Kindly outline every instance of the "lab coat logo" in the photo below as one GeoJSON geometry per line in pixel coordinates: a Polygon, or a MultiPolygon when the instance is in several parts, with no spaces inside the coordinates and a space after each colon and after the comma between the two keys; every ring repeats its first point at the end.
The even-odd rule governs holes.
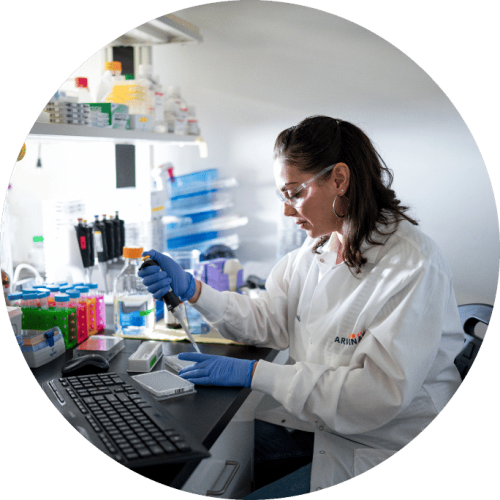
{"type": "Polygon", "coordinates": [[[350,334],[348,338],[342,337],[336,337],[334,342],[337,343],[344,345],[352,345],[357,344],[361,341],[365,334],[366,330],[364,330],[356,334],[350,334]]]}

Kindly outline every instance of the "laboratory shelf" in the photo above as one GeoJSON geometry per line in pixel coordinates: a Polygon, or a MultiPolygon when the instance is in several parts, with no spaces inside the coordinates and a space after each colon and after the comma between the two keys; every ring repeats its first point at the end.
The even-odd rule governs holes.
{"type": "Polygon", "coordinates": [[[195,136],[148,132],[132,130],[101,128],[76,125],[71,125],[36,122],[29,133],[28,139],[48,141],[72,140],[105,141],[119,143],[151,142],[175,145],[199,145],[201,139],[195,136]]]}
{"type": "Polygon", "coordinates": [[[199,32],[198,27],[172,14],[168,14],[152,20],[129,31],[110,43],[111,46],[132,45],[178,43],[200,43],[203,39],[199,32]]]}

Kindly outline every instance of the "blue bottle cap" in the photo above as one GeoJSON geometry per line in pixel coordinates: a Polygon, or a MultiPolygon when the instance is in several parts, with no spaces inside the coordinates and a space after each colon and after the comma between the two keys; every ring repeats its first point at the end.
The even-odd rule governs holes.
{"type": "Polygon", "coordinates": [[[68,290],[67,294],[68,294],[70,298],[79,298],[80,296],[80,292],[76,290],[72,289],[70,290],[68,290]]]}
{"type": "Polygon", "coordinates": [[[60,286],[59,291],[64,292],[65,292],[70,289],[74,287],[71,285],[69,285],[65,284],[67,285],[60,286]]]}
{"type": "Polygon", "coordinates": [[[37,298],[41,299],[44,298],[48,297],[50,294],[51,293],[47,290],[43,291],[39,290],[37,296],[37,298]]]}
{"type": "Polygon", "coordinates": [[[89,289],[96,289],[98,288],[98,284],[96,283],[89,283],[88,286],[89,289]]]}
{"type": "Polygon", "coordinates": [[[89,290],[88,286],[77,286],[74,288],[82,293],[88,293],[89,291],[89,290]]]}
{"type": "Polygon", "coordinates": [[[55,294],[54,300],[57,302],[68,302],[70,297],[69,296],[68,294],[57,294],[56,296],[55,294]]]}
{"type": "Polygon", "coordinates": [[[48,285],[46,288],[50,290],[50,292],[59,292],[59,286],[55,285],[48,285]]]}
{"type": "Polygon", "coordinates": [[[22,299],[22,295],[23,296],[21,292],[15,292],[17,293],[12,293],[8,295],[8,299],[11,300],[17,300],[22,299]]]}

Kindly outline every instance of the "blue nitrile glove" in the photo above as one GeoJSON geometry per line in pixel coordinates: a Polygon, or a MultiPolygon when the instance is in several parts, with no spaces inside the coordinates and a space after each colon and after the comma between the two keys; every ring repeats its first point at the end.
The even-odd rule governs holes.
{"type": "Polygon", "coordinates": [[[150,266],[138,272],[139,276],[148,290],[156,300],[160,300],[171,288],[176,296],[182,301],[187,301],[196,293],[196,283],[194,277],[189,273],[183,270],[181,266],[171,258],[161,253],[153,250],[143,252],[143,256],[149,255],[151,259],[155,260],[159,266],[150,266]]]}
{"type": "Polygon", "coordinates": [[[237,386],[250,387],[252,378],[252,371],[256,360],[253,361],[221,356],[211,355],[193,352],[179,353],[178,358],[184,360],[195,361],[196,363],[181,370],[178,375],[191,382],[198,385],[233,386],[237,386]]]}

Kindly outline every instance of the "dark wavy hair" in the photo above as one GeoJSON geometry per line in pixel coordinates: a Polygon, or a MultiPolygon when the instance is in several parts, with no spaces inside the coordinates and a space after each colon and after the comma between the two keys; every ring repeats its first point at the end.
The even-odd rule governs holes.
{"type": "MultiPolygon", "coordinates": [[[[374,231],[384,235],[392,234],[396,229],[390,231],[388,225],[395,222],[395,229],[400,220],[404,219],[417,226],[417,221],[404,213],[409,210],[408,206],[403,206],[392,189],[393,173],[386,165],[370,140],[362,130],[349,122],[324,116],[312,116],[280,133],[276,140],[274,148],[274,159],[279,158],[286,164],[313,175],[330,165],[341,162],[345,163],[350,168],[350,182],[346,195],[348,202],[342,228],[344,250],[343,256],[347,265],[354,274],[358,274],[367,260],[362,254],[361,245],[365,241],[371,244],[381,244],[373,240],[374,231]],[[387,228],[387,233],[377,227],[378,223],[387,228]]],[[[313,250],[315,252],[327,242],[331,235],[325,235],[319,239],[313,250]]],[[[331,176],[331,172],[325,175],[325,180],[331,176]]]]}

